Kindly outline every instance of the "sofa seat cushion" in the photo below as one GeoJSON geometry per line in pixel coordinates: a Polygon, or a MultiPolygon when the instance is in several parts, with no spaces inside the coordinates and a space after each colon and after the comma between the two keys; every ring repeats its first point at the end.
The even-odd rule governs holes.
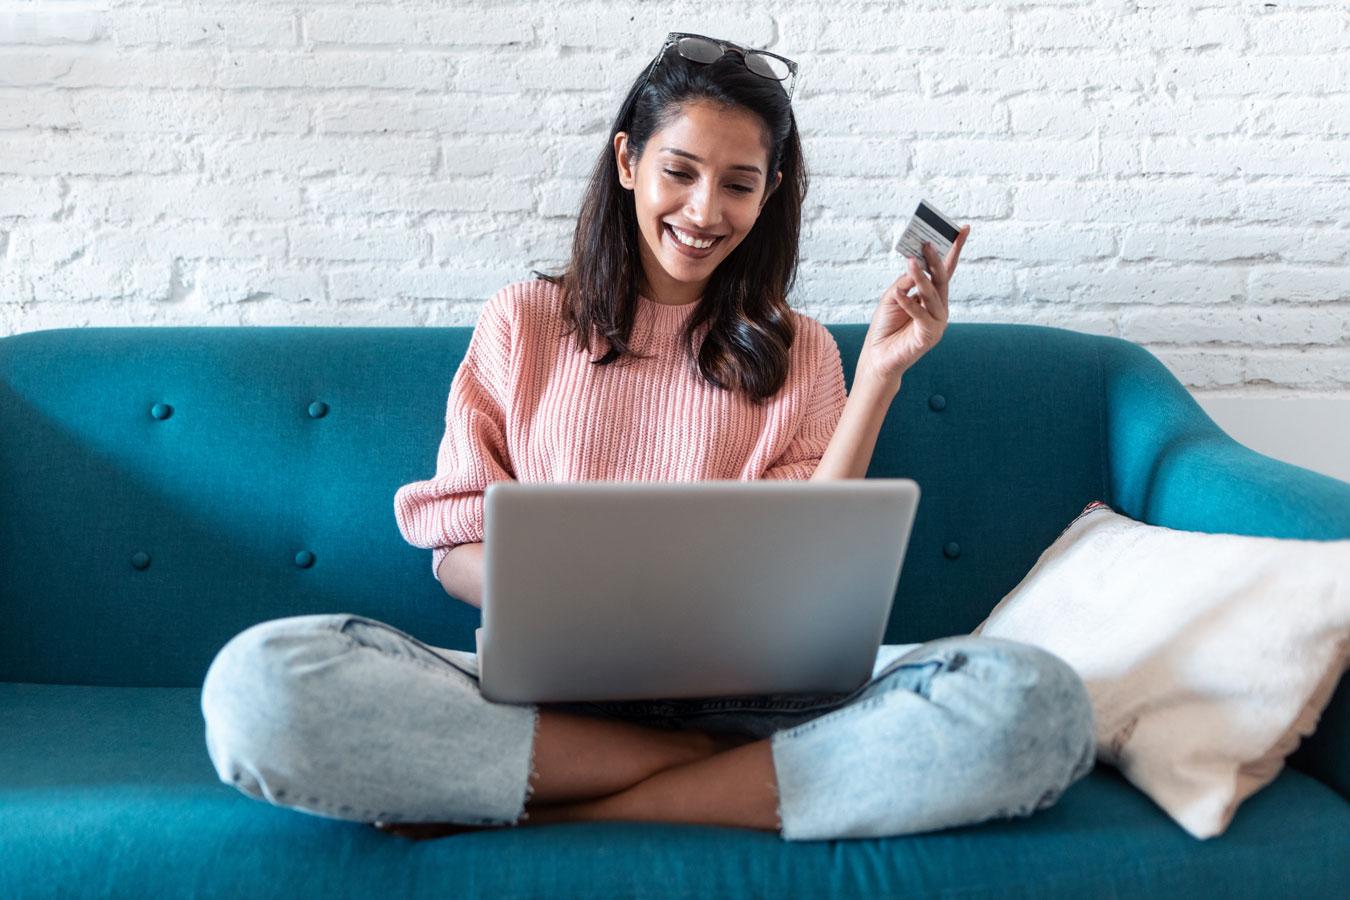
{"type": "Polygon", "coordinates": [[[796,843],[754,830],[646,823],[607,822],[507,828],[413,843],[364,825],[271,806],[218,781],[206,752],[197,687],[125,687],[0,683],[0,896],[29,896],[34,889],[68,896],[264,896],[515,897],[546,893],[549,897],[776,896],[994,897],[1173,896],[1334,896],[1350,855],[1350,804],[1329,787],[1291,768],[1242,806],[1225,835],[1201,842],[1190,836],[1115,770],[1101,764],[1050,808],[1032,816],[897,838],[796,843]]]}

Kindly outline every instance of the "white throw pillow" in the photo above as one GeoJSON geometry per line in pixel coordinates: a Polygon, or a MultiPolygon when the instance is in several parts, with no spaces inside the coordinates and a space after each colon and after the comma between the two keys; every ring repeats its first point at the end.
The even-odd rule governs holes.
{"type": "Polygon", "coordinates": [[[1114,766],[1196,838],[1208,838],[1224,833],[1241,801],[1276,778],[1287,756],[1313,731],[1350,659],[1350,540],[1318,541],[1182,531],[1137,522],[1094,500],[1068,525],[1023,579],[972,633],[1021,641],[1047,649],[1070,663],[1086,683],[1096,718],[1098,759],[1114,766]]]}

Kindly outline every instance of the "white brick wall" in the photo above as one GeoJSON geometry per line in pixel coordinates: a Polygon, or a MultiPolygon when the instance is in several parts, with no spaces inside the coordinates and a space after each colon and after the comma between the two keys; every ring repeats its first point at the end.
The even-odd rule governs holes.
{"type": "Polygon", "coordinates": [[[863,322],[903,265],[894,243],[919,197],[974,227],[951,290],[951,320],[1033,322],[1123,337],[1148,346],[1199,394],[1350,397],[1350,3],[1130,0],[719,3],[575,2],[502,3],[77,0],[0,0],[0,335],[69,325],[270,324],[473,324],[481,300],[504,284],[564,261],[585,173],[627,88],[671,29],[705,33],[775,49],[803,66],[796,102],[812,180],[795,306],[827,322],[863,322]]]}

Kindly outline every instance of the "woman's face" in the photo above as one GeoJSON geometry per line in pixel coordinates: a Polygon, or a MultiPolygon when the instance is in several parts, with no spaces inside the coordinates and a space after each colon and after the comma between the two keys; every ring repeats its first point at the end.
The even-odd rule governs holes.
{"type": "Polygon", "coordinates": [[[763,125],[756,116],[742,109],[727,110],[704,101],[684,105],[682,114],[667,127],[653,134],[638,165],[629,167],[628,133],[618,132],[614,146],[620,183],[633,192],[641,240],[640,250],[646,282],[642,292],[661,303],[682,304],[698,300],[714,269],[751,231],[770,193],[781,182],[781,171],[769,180],[767,169],[769,150],[763,125]],[[679,243],[676,230],[705,244],[710,237],[715,242],[705,249],[679,243]]]}

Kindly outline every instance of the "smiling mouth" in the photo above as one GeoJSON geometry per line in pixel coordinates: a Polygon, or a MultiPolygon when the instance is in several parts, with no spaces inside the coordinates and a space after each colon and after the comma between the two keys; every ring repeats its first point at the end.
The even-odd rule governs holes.
{"type": "Polygon", "coordinates": [[[681,242],[675,234],[673,227],[667,222],[663,222],[663,227],[670,235],[672,240],[680,244],[681,247],[697,253],[701,253],[710,251],[716,247],[726,235],[720,235],[714,238],[712,244],[705,248],[695,247],[681,242]]]}

